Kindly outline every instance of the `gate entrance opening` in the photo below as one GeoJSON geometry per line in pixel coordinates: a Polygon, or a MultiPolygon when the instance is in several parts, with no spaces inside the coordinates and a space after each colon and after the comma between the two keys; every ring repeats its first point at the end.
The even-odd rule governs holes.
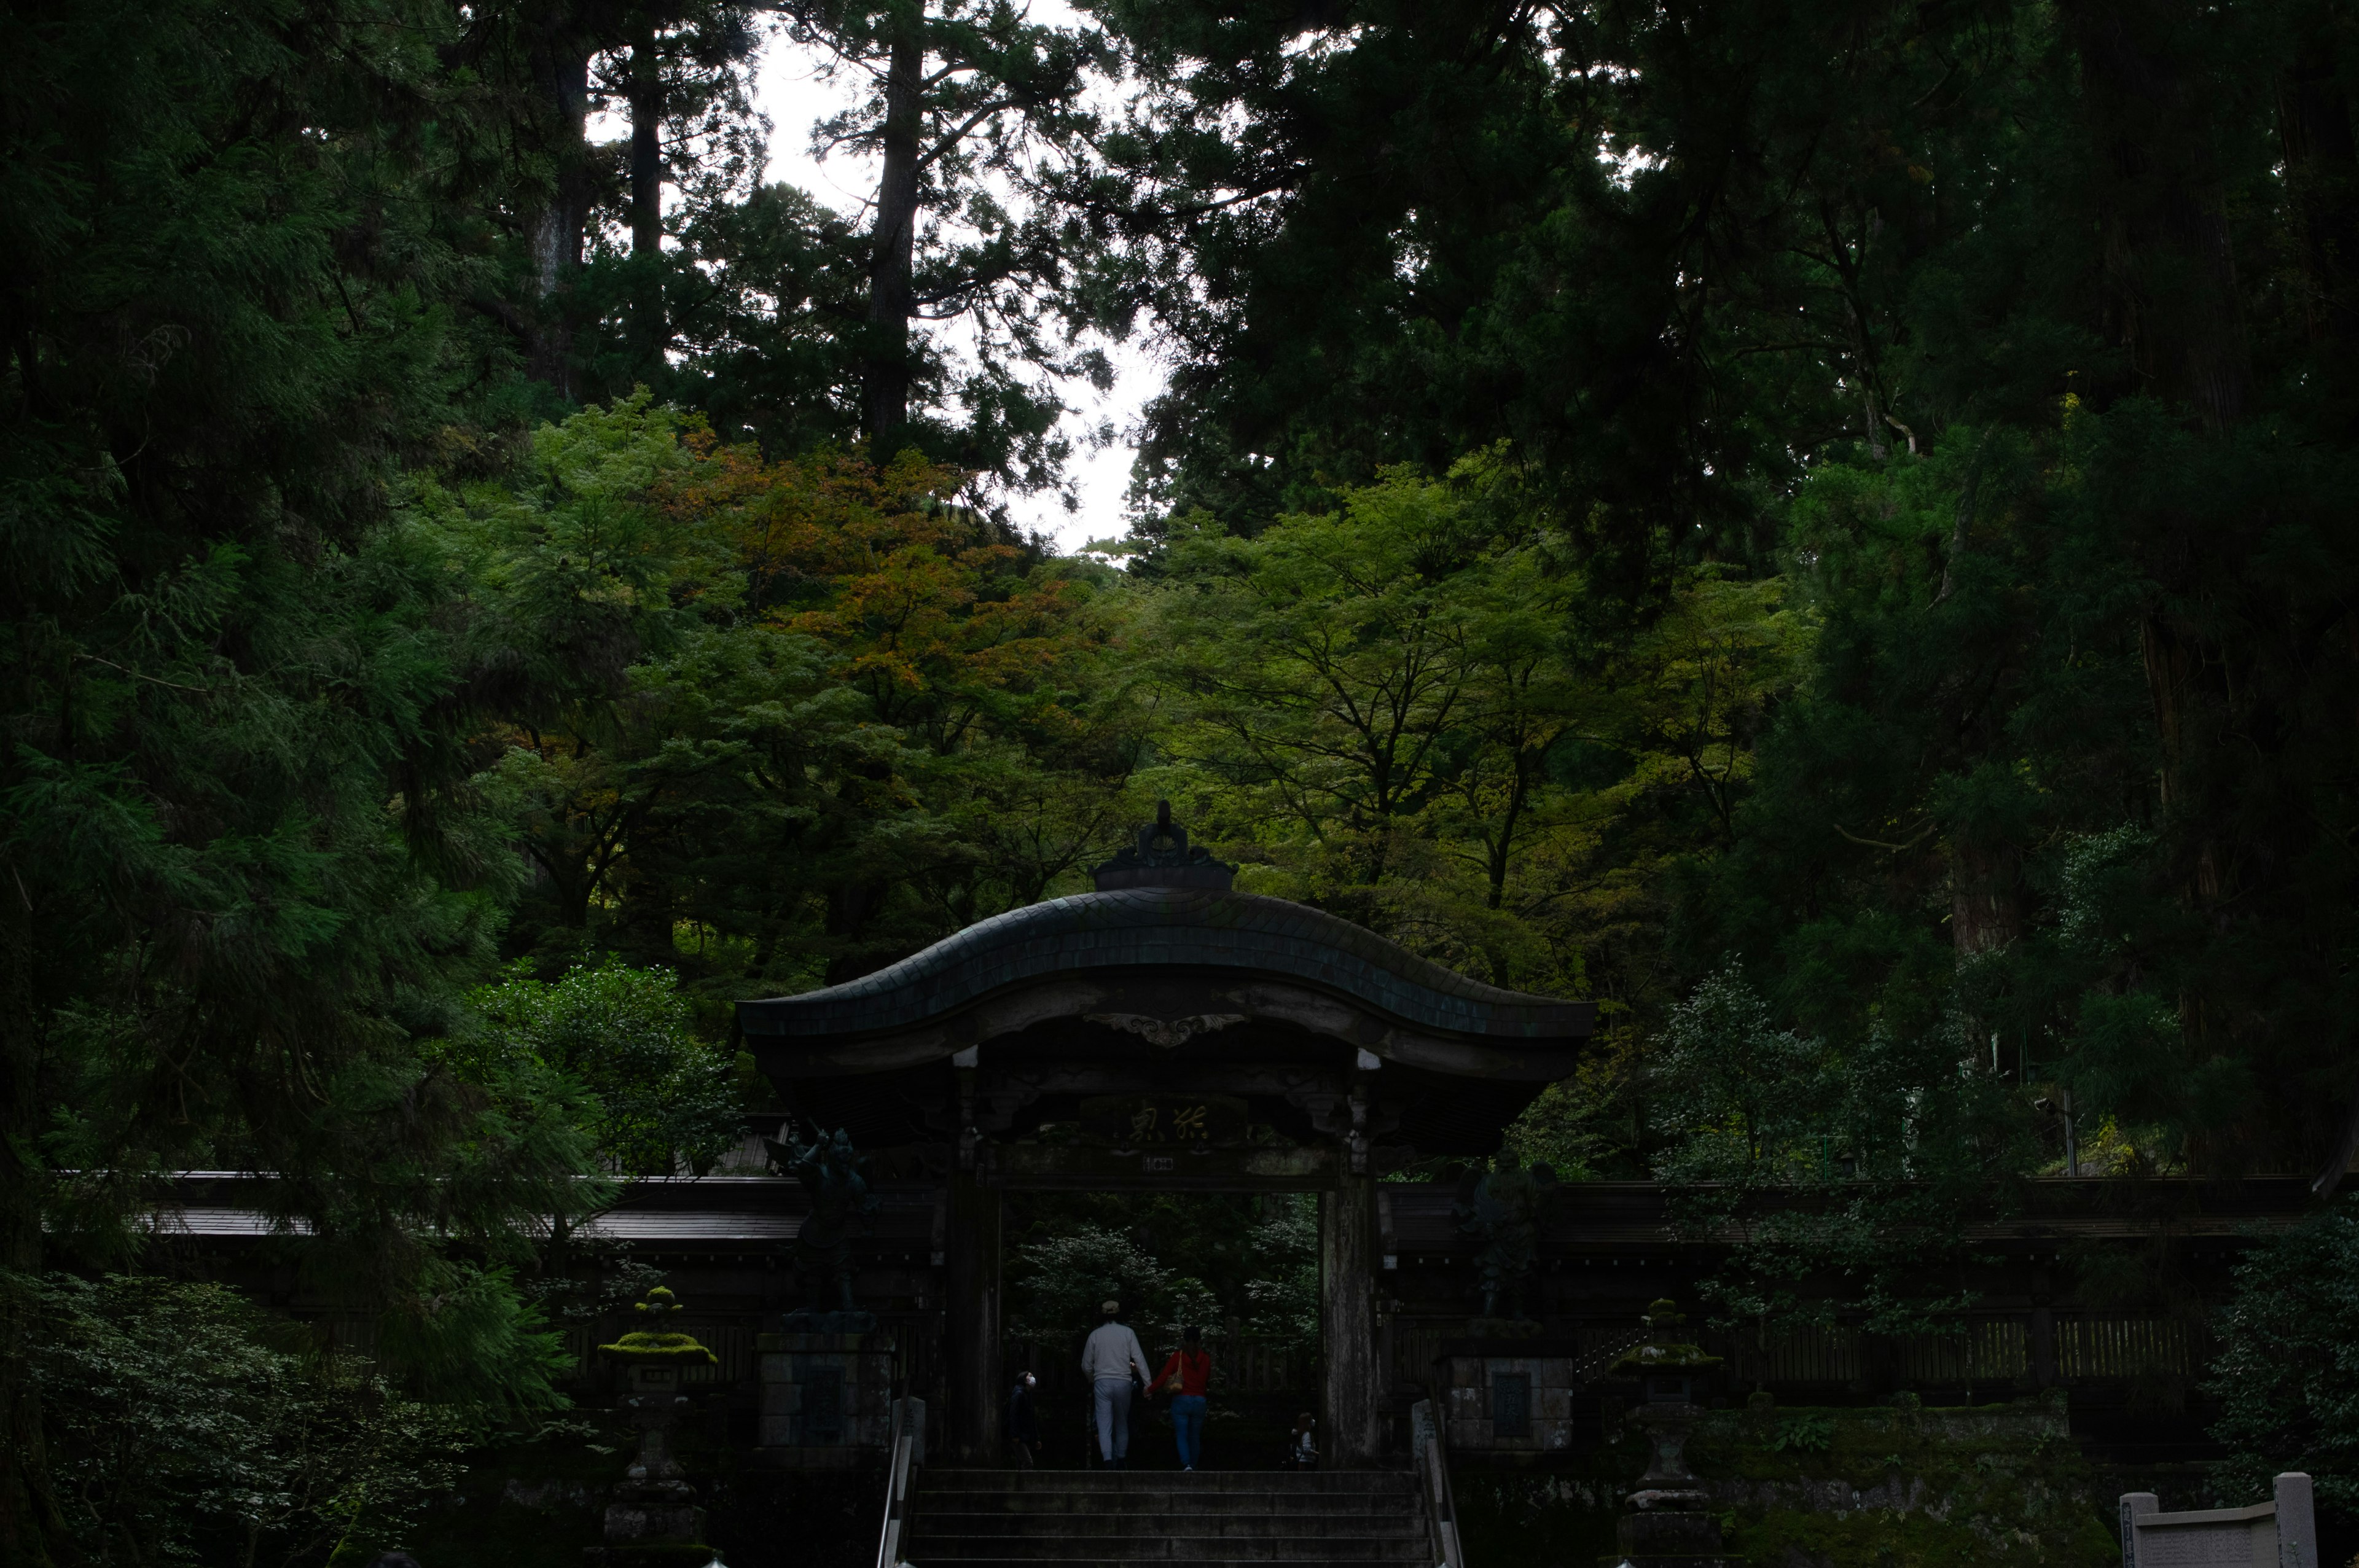
{"type": "Polygon", "coordinates": [[[1133,847],[1095,871],[1097,892],[1049,901],[985,921],[875,975],[803,996],[739,1003],[739,1024],[757,1063],[801,1115],[870,1151],[901,1151],[940,1175],[939,1332],[950,1462],[997,1463],[1007,1314],[1005,1241],[1011,1193],[1311,1194],[1319,1208],[1319,1412],[1327,1462],[1355,1468],[1377,1460],[1385,1411],[1403,1392],[1385,1386],[1375,1357],[1380,1235],[1375,1178],[1379,1143],[1410,1155],[1482,1155],[1547,1083],[1570,1076],[1593,1025],[1593,1006],[1507,991],[1466,979],[1321,911],[1232,889],[1233,871],[1189,842],[1164,806],[1133,847]]]}
{"type": "MultiPolygon", "coordinates": [[[[1279,1465],[1296,1415],[1318,1403],[1318,1204],[1315,1195],[1014,1191],[1004,1198],[1006,1301],[1001,1365],[1011,1384],[1026,1370],[1037,1375],[1038,1462],[1043,1468],[1084,1468],[1100,1462],[1091,1438],[1092,1390],[1079,1363],[1080,1347],[1104,1299],[1116,1299],[1157,1373],[1193,1325],[1213,1367],[1201,1466],[1212,1469],[1271,1469],[1279,1465]]],[[[1169,1400],[1134,1402],[1128,1460],[1133,1469],[1172,1469],[1180,1464],[1169,1400]]]]}

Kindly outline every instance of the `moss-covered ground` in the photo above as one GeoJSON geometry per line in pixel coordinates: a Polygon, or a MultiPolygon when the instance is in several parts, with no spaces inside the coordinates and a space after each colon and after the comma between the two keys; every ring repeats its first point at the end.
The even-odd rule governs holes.
{"type": "MultiPolygon", "coordinates": [[[[434,1509],[405,1545],[426,1568],[582,1568],[585,1549],[601,1543],[603,1511],[639,1438],[618,1411],[589,1409],[539,1438],[484,1450],[474,1456],[456,1493],[434,1509]]],[[[831,1568],[873,1562],[881,1505],[881,1478],[875,1471],[766,1472],[745,1465],[743,1448],[710,1424],[690,1419],[675,1433],[673,1446],[709,1515],[706,1539],[733,1568],[831,1568]]]]}
{"type": "MultiPolygon", "coordinates": [[[[1711,1413],[1689,1443],[1690,1460],[1722,1521],[1728,1552],[1755,1568],[1981,1568],[1984,1565],[2101,1568],[2118,1562],[2109,1486],[2071,1442],[2060,1404],[2028,1402],[1956,1409],[1904,1408],[1750,1410],[1711,1413]]],[[[1646,1464],[1644,1442],[1629,1438],[1595,1451],[1569,1470],[1484,1472],[1462,1464],[1454,1482],[1470,1562],[1543,1568],[1589,1568],[1613,1551],[1619,1498],[1646,1464]]]]}

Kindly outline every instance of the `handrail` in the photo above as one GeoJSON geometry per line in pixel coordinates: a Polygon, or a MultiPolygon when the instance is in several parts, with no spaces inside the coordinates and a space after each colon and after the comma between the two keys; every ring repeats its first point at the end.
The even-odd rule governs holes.
{"type": "Polygon", "coordinates": [[[1575,1362],[1569,1371],[1573,1387],[1585,1387],[1622,1354],[1645,1343],[1654,1331],[1643,1325],[1614,1339],[1575,1362]]]}
{"type": "Polygon", "coordinates": [[[1465,1568],[1442,1429],[1436,1416],[1434,1401],[1430,1398],[1414,1402],[1410,1411],[1413,1460],[1419,1477],[1429,1530],[1429,1544],[1439,1568],[1465,1568]]]}
{"type": "Polygon", "coordinates": [[[890,1450],[886,1501],[875,1568],[903,1568],[902,1550],[908,1519],[907,1506],[912,1468],[924,1463],[925,1405],[922,1400],[908,1397],[892,1401],[890,1450]]]}

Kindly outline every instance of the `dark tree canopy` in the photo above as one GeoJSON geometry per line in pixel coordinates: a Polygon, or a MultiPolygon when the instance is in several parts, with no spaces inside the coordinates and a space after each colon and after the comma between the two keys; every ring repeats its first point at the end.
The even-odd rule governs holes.
{"type": "MultiPolygon", "coordinates": [[[[80,1528],[56,1509],[44,1433],[85,1453],[26,1379],[48,1271],[143,1268],[136,1224],[176,1168],[264,1171],[318,1291],[383,1310],[382,1364],[348,1385],[534,1408],[550,1398],[547,1303],[580,1285],[570,1226],[629,1178],[717,1159],[746,1096],[723,1038],[727,1003],[868,973],[974,920],[1067,889],[1167,795],[1255,890],[1310,902],[1484,981],[1598,1001],[1601,1049],[1513,1131],[1505,1154],[1584,1174],[1715,1182],[1724,1203],[1855,1204],[1842,1224],[1757,1229],[1717,1282],[1721,1310],[1923,1320],[1950,1309],[1963,1227],[2029,1175],[2299,1171],[2331,1191],[2359,1149],[2359,32],[2326,0],[1515,5],[1103,0],[1071,27],[978,0],[758,8],[711,0],[85,0],[0,14],[0,1563],[54,1561],[80,1528]],[[1152,341],[1172,371],[1144,427],[1125,570],[1022,535],[999,503],[1062,481],[1061,377],[1099,382],[1119,333],[1152,341]],[[781,38],[870,88],[819,135],[881,157],[877,200],[846,214],[768,180],[750,74],[781,38]]],[[[2245,1454],[2313,1453],[2314,1389],[2236,1415],[2245,1454]]],[[[1131,1258],[1106,1232],[1093,1262],[1243,1290],[1232,1269],[1131,1258]]],[[[2240,1355],[2319,1333],[2246,1300],[2240,1355]]],[[[2296,1250],[2340,1280],[2350,1263],[2329,1225],[2296,1250]]]]}

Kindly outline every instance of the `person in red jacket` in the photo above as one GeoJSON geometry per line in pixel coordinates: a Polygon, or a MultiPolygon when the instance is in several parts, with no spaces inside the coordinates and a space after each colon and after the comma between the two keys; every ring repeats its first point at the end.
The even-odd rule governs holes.
{"type": "Polygon", "coordinates": [[[1200,1459],[1212,1360],[1202,1347],[1201,1329],[1192,1326],[1184,1330],[1182,1347],[1171,1355],[1154,1381],[1157,1391],[1170,1393],[1170,1409],[1182,1470],[1194,1471],[1200,1459]]]}

